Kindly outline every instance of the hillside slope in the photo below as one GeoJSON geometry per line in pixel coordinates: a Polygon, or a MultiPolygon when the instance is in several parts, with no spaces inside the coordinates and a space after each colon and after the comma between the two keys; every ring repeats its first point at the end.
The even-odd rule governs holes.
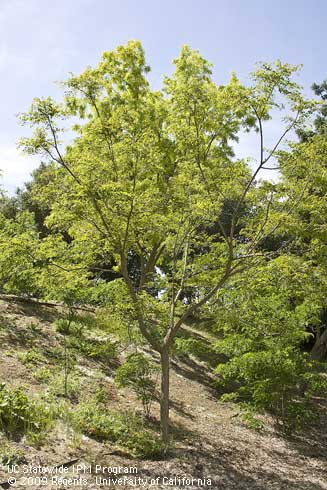
{"type": "MultiPolygon", "coordinates": [[[[96,441],[81,434],[77,434],[60,419],[45,438],[34,443],[24,438],[10,442],[2,435],[0,453],[4,462],[9,452],[14,455],[12,459],[18,464],[14,488],[86,488],[90,490],[98,488],[164,488],[269,490],[274,489],[305,489],[320,490],[327,489],[327,457],[326,410],[322,411],[321,420],[311,432],[285,439],[278,434],[270,420],[266,418],[266,428],[260,432],[248,429],[237,415],[239,411],[236,405],[219,403],[211,386],[212,379],[199,360],[185,357],[173,360],[171,382],[171,416],[175,445],[171,455],[166,461],[153,461],[134,459],[125,451],[113,443],[96,441]],[[36,477],[31,473],[23,473],[27,465],[49,467],[67,464],[66,479],[70,476],[75,480],[52,484],[50,476],[42,485],[36,480],[26,480],[26,476],[36,477]],[[132,477],[142,479],[119,482],[114,474],[109,486],[107,472],[102,475],[106,480],[100,481],[101,472],[95,473],[95,465],[119,468],[121,479],[127,478],[123,468],[136,466],[137,472],[132,477]],[[90,473],[77,472],[77,464],[93,465],[90,473]],[[80,476],[84,481],[77,484],[80,476]]],[[[23,384],[30,396],[41,396],[50,391],[55,392],[58,381],[56,367],[56,353],[60,347],[60,340],[53,323],[60,313],[54,308],[15,302],[0,301],[0,381],[12,387],[23,384]]],[[[107,408],[120,411],[131,410],[138,411],[140,407],[134,395],[127,390],[117,390],[113,381],[115,365],[91,358],[79,354],[74,370],[74,394],[71,398],[72,409],[91,396],[99,383],[107,395],[107,408]]],[[[158,424],[159,403],[154,402],[152,409],[154,427],[158,424]]],[[[0,482],[4,482],[11,476],[4,465],[0,473],[0,482]]],[[[326,400],[320,400],[322,408],[326,407],[326,400]]],[[[62,398],[57,394],[58,404],[62,398]]]]}

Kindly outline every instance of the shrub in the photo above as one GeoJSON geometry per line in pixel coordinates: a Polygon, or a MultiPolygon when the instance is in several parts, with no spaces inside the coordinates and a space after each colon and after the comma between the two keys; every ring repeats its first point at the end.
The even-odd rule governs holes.
{"type": "Polygon", "coordinates": [[[91,359],[107,362],[111,361],[116,358],[117,354],[117,350],[115,345],[108,339],[79,338],[72,338],[69,342],[69,347],[74,349],[78,351],[87,357],[91,359]]]}
{"type": "Polygon", "coordinates": [[[68,313],[68,314],[59,319],[55,323],[55,327],[57,332],[63,335],[73,335],[77,337],[81,336],[84,328],[87,324],[87,320],[80,316],[75,313],[68,313]]]}
{"type": "Polygon", "coordinates": [[[81,404],[73,415],[74,425],[80,429],[85,434],[97,440],[108,440],[115,442],[121,438],[123,434],[123,432],[127,430],[126,422],[123,416],[107,410],[98,406],[94,403],[88,403],[84,404],[81,404]]]}
{"type": "Polygon", "coordinates": [[[31,324],[27,325],[27,329],[34,335],[39,335],[42,331],[42,329],[38,323],[36,323],[32,322],[31,324]]]}
{"type": "Polygon", "coordinates": [[[256,409],[251,403],[247,404],[248,403],[243,403],[241,404],[242,410],[241,418],[242,418],[248,428],[256,430],[261,430],[264,426],[264,422],[258,418],[258,414],[256,409]]]}
{"type": "Polygon", "coordinates": [[[293,270],[296,263],[290,258],[279,257],[262,266],[257,275],[244,277],[243,288],[231,287],[224,296],[224,307],[217,307],[216,331],[223,337],[215,343],[216,352],[225,356],[226,362],[218,365],[216,369],[219,383],[226,392],[235,392],[241,404],[246,402],[245,414],[249,420],[252,416],[249,411],[250,406],[258,412],[269,412],[280,427],[287,431],[299,429],[313,420],[317,411],[312,397],[315,393],[327,391],[322,384],[318,366],[302,349],[312,334],[308,331],[308,326],[317,323],[317,304],[304,294],[302,288],[297,293],[294,282],[293,270]]]}
{"type": "Polygon", "coordinates": [[[46,383],[50,381],[53,375],[53,371],[52,371],[48,368],[43,366],[43,367],[40,368],[34,371],[33,375],[35,379],[42,383],[46,383]]]}
{"type": "Polygon", "coordinates": [[[66,319],[62,318],[60,319],[58,319],[55,323],[55,327],[56,331],[62,335],[69,335],[71,332],[71,328],[70,321],[66,319]]]}
{"type": "Polygon", "coordinates": [[[154,373],[159,369],[144,355],[139,353],[137,354],[133,354],[129,356],[124,364],[117,369],[115,379],[116,382],[119,387],[131,387],[135,392],[138,398],[142,403],[144,414],[148,418],[150,414],[151,404],[154,396],[156,384],[153,378],[154,373]]]}
{"type": "Polygon", "coordinates": [[[122,445],[130,450],[132,455],[137,458],[152,459],[159,459],[163,454],[163,447],[162,442],[159,436],[148,429],[139,426],[139,428],[128,433],[125,438],[120,441],[122,445]]]}
{"type": "Polygon", "coordinates": [[[194,356],[200,359],[204,359],[209,361],[211,358],[217,361],[217,355],[212,345],[205,341],[193,338],[189,338],[177,337],[174,344],[174,349],[177,355],[185,354],[194,356]]]}
{"type": "Polygon", "coordinates": [[[77,399],[81,391],[81,381],[79,377],[76,372],[70,371],[69,376],[67,376],[63,373],[57,372],[50,382],[49,387],[49,391],[50,395],[59,396],[64,396],[68,398],[77,399]]]}
{"type": "Polygon", "coordinates": [[[26,463],[26,460],[23,449],[18,449],[12,446],[8,441],[4,440],[1,441],[0,450],[0,463],[5,466],[17,465],[18,464],[26,463]]]}
{"type": "Polygon", "coordinates": [[[51,412],[48,406],[34,400],[31,400],[21,386],[11,391],[3,382],[0,386],[0,428],[8,437],[19,437],[27,433],[37,433],[45,430],[51,424],[51,412]]]}
{"type": "Polygon", "coordinates": [[[65,337],[69,337],[67,340],[67,348],[78,351],[87,357],[97,360],[109,361],[116,357],[117,354],[115,345],[107,338],[96,338],[88,337],[83,333],[86,326],[89,328],[94,328],[97,324],[97,320],[87,316],[82,317],[75,314],[74,316],[60,319],[56,323],[56,330],[65,337]]]}
{"type": "Polygon", "coordinates": [[[309,397],[322,385],[317,383],[318,373],[314,373],[312,364],[307,360],[307,356],[303,353],[288,349],[281,350],[271,348],[271,351],[247,352],[232,359],[227,363],[218,365],[216,372],[220,378],[220,383],[227,388],[231,383],[238,382],[234,391],[228,398],[234,397],[246,402],[244,414],[246,419],[252,418],[252,412],[249,408],[250,406],[259,412],[268,411],[275,419],[278,424],[286,431],[299,429],[314,418],[315,412],[309,397]],[[302,393],[300,387],[304,387],[302,393]]]}
{"type": "Polygon", "coordinates": [[[94,395],[95,400],[99,403],[103,404],[107,404],[110,401],[115,397],[115,393],[113,389],[114,387],[114,389],[116,388],[112,385],[106,386],[105,384],[100,381],[99,385],[96,389],[94,395]]]}
{"type": "Polygon", "coordinates": [[[100,405],[95,402],[82,404],[71,415],[72,422],[74,427],[88,436],[101,441],[111,441],[129,450],[132,456],[139,458],[146,458],[151,459],[160,457],[163,449],[160,439],[157,434],[144,427],[142,420],[130,413],[119,413],[112,411],[108,411],[105,407],[100,405]]]}

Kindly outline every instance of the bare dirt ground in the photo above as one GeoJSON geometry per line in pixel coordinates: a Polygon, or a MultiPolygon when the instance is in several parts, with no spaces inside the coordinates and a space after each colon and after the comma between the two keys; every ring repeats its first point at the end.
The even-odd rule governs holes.
{"type": "MultiPolygon", "coordinates": [[[[285,438],[277,432],[271,420],[267,418],[264,430],[259,432],[247,428],[238,416],[239,409],[236,405],[220,403],[212,386],[212,379],[200,362],[186,357],[172,361],[171,390],[171,413],[172,431],[175,443],[171,455],[164,461],[144,461],[132,459],[120,449],[108,443],[100,443],[86,437],[76,439],[69,429],[59,423],[41,447],[33,447],[24,440],[12,442],[13,447],[23,452],[24,457],[18,466],[16,474],[8,474],[7,468],[3,467],[0,472],[0,482],[4,482],[10,477],[15,477],[16,481],[12,488],[28,488],[39,489],[70,488],[91,490],[109,488],[205,489],[230,490],[295,490],[300,489],[327,490],[327,400],[319,400],[322,408],[320,421],[310,431],[285,438]],[[73,480],[58,480],[52,484],[50,476],[44,484],[32,479],[37,475],[23,472],[27,465],[52,467],[66,463],[68,468],[64,478],[73,480]],[[118,475],[99,470],[96,474],[96,465],[119,468],[118,475]],[[126,467],[137,467],[137,473],[124,473],[126,467]],[[84,464],[85,468],[77,467],[84,464]]],[[[30,367],[21,362],[17,353],[25,351],[31,345],[40,345],[50,368],[52,360],[45,354],[57,345],[52,323],[56,315],[54,309],[17,303],[0,301],[0,311],[2,326],[0,330],[0,381],[16,385],[23,383],[32,394],[40,392],[47,388],[36,380],[30,367]],[[30,329],[27,325],[38,325],[37,331],[30,329]]],[[[135,397],[126,390],[118,392],[114,386],[111,375],[107,373],[106,381],[112,396],[110,407],[124,409],[138,407],[135,397]]],[[[95,383],[93,374],[100,366],[88,361],[79,365],[85,379],[84,388],[86,392],[95,383]]],[[[153,406],[154,419],[158,420],[158,403],[153,406]]]]}

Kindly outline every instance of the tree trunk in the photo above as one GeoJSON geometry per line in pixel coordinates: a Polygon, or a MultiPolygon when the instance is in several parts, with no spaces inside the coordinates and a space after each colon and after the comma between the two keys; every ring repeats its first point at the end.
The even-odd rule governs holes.
{"type": "Polygon", "coordinates": [[[64,336],[64,394],[65,398],[68,398],[68,363],[67,350],[67,346],[66,333],[64,336]]]}
{"type": "Polygon", "coordinates": [[[162,440],[164,447],[165,452],[167,452],[169,444],[169,375],[170,363],[169,348],[164,347],[161,352],[161,409],[160,413],[161,417],[161,428],[162,440]]]}
{"type": "Polygon", "coordinates": [[[327,327],[323,332],[322,334],[317,335],[316,339],[315,344],[312,349],[310,354],[313,359],[319,361],[323,361],[326,356],[327,358],[327,327]]]}

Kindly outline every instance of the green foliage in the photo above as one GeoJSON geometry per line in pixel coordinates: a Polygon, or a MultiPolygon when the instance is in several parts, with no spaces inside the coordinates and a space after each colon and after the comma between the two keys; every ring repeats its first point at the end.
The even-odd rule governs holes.
{"type": "MultiPolygon", "coordinates": [[[[313,409],[310,405],[308,397],[300,393],[299,386],[306,386],[307,378],[307,371],[310,367],[305,356],[298,352],[282,351],[277,348],[264,352],[255,352],[247,353],[219,366],[216,371],[218,375],[222,377],[224,383],[229,383],[233,380],[237,380],[240,384],[238,391],[240,397],[249,401],[257,411],[269,411],[279,423],[283,424],[285,428],[291,428],[298,429],[313,418],[313,409]]],[[[313,385],[307,387],[309,390],[313,385]]]]}
{"type": "Polygon", "coordinates": [[[82,391],[81,389],[82,383],[80,377],[73,369],[73,367],[71,367],[69,372],[69,376],[66,376],[65,372],[61,372],[55,371],[51,378],[48,386],[48,390],[49,394],[55,397],[61,396],[69,398],[75,401],[79,399],[82,391]]]}
{"type": "Polygon", "coordinates": [[[91,359],[104,362],[109,363],[117,358],[117,347],[110,339],[106,338],[77,337],[69,339],[68,346],[78,352],[91,359]]]}
{"type": "Polygon", "coordinates": [[[191,354],[200,359],[205,358],[207,359],[208,357],[212,358],[217,357],[215,354],[215,350],[213,346],[208,342],[203,341],[203,340],[190,337],[191,338],[176,337],[174,345],[174,351],[178,354],[191,354]]]}
{"type": "Polygon", "coordinates": [[[96,321],[101,329],[118,337],[122,343],[126,343],[139,344],[143,342],[135,319],[136,315],[135,309],[126,285],[122,279],[116,279],[108,283],[100,282],[91,288],[91,301],[94,301],[103,306],[97,310],[96,317],[96,321]]]}
{"type": "Polygon", "coordinates": [[[114,442],[123,447],[127,448],[134,457],[151,459],[159,457],[162,453],[162,445],[156,434],[144,427],[142,420],[130,413],[119,413],[112,411],[108,411],[105,407],[91,402],[87,404],[81,404],[72,414],[72,422],[76,429],[80,430],[85,434],[98,440],[114,442]]]}
{"type": "Polygon", "coordinates": [[[129,450],[133,456],[137,458],[148,459],[161,459],[164,453],[164,450],[162,442],[159,436],[152,431],[143,427],[138,420],[129,430],[129,434],[125,433],[120,443],[129,450]]]}
{"type": "Polygon", "coordinates": [[[242,407],[243,412],[242,410],[241,418],[249,428],[255,430],[262,430],[264,426],[264,422],[259,418],[258,413],[258,409],[253,404],[249,403],[242,403],[241,407],[242,407]]]}
{"type": "Polygon", "coordinates": [[[0,464],[5,466],[10,465],[17,465],[21,464],[26,463],[26,460],[23,449],[18,449],[12,446],[8,440],[7,442],[4,438],[0,440],[0,464]]]}
{"type": "MultiPolygon", "coordinates": [[[[234,73],[226,86],[214,82],[210,63],[197,52],[184,45],[176,61],[174,74],[165,78],[162,90],[152,91],[147,78],[149,69],[142,46],[138,41],[131,41],[111,52],[105,52],[95,68],[87,68],[81,75],[73,75],[62,85],[65,91],[63,100],[59,103],[50,98],[34,99],[29,112],[21,115],[21,122],[33,128],[33,135],[20,141],[23,151],[49,158],[51,178],[37,186],[38,202],[49,210],[43,224],[52,232],[41,239],[34,230],[19,229],[19,239],[10,229],[17,224],[10,220],[1,244],[5,247],[3,283],[12,287],[26,288],[63,301],[70,307],[91,299],[93,303],[104,305],[112,315],[112,326],[130,341],[141,335],[158,353],[169,352],[182,323],[202,308],[212,309],[228,286],[238,293],[237,278],[260,269],[272,255],[263,244],[276,240],[276,230],[282,229],[273,252],[280,253],[285,244],[280,238],[286,234],[296,244],[296,225],[288,229],[294,220],[292,210],[307,192],[301,187],[261,182],[259,172],[273,160],[284,138],[290,131],[300,129],[315,108],[315,104],[305,99],[294,77],[299,67],[279,62],[259,64],[249,86],[242,85],[234,73]],[[236,158],[232,149],[240,133],[253,130],[259,132],[258,145],[259,160],[254,171],[249,160],[236,158]],[[270,150],[265,148],[266,137],[263,123],[277,114],[282,131],[270,150]],[[63,128],[76,133],[70,144],[61,146],[63,128]],[[11,245],[16,259],[15,274],[10,273],[11,245]],[[103,285],[106,275],[118,277],[111,286],[103,285]]],[[[218,349],[233,359],[228,365],[237,374],[232,361],[238,354],[242,362],[240,378],[257,377],[253,355],[270,367],[270,353],[276,353],[285,375],[302,364],[295,355],[305,338],[302,319],[316,316],[309,305],[295,295],[297,310],[290,308],[291,296],[282,293],[273,293],[271,306],[266,295],[264,303],[255,296],[253,311],[256,318],[246,315],[244,324],[225,329],[226,339],[218,349]]],[[[267,391],[261,384],[256,398],[265,398],[267,391]]],[[[168,411],[163,411],[162,427],[167,426],[168,411]]],[[[227,289],[227,317],[232,302],[227,289]]],[[[94,355],[93,345],[88,355],[94,355]]]]}
{"type": "Polygon", "coordinates": [[[239,398],[239,394],[235,392],[230,392],[232,393],[225,393],[220,397],[220,401],[225,402],[234,402],[238,400],[239,398]]]}
{"type": "Polygon", "coordinates": [[[88,403],[88,404],[80,404],[73,414],[73,423],[87,435],[99,440],[108,440],[114,442],[118,441],[122,436],[122,435],[127,429],[127,418],[123,415],[113,412],[111,413],[102,406],[97,406],[96,404],[88,403]]]}
{"type": "Polygon", "coordinates": [[[57,331],[63,335],[71,336],[75,337],[82,338],[85,332],[94,330],[98,327],[102,330],[102,326],[93,313],[88,314],[84,313],[85,312],[80,313],[77,304],[71,304],[61,316],[60,318],[55,321],[55,327],[57,331]]]}
{"type": "Polygon", "coordinates": [[[52,295],[67,297],[67,290],[89,296],[95,304],[107,304],[116,293],[102,281],[108,270],[94,264],[110,264],[109,271],[122,277],[116,286],[129,300],[119,298],[114,307],[119,311],[114,321],[130,333],[137,326],[146,340],[158,351],[164,339],[171,344],[180,318],[185,318],[206,302],[183,302],[184,290],[192,291],[188,298],[210,297],[227,281],[232,272],[232,263],[246,251],[245,241],[256,240],[263,224],[267,225],[265,204],[271,199],[271,186],[256,186],[249,164],[234,157],[233,144],[242,130],[260,129],[261,122],[270,118],[272,110],[288,111],[287,116],[293,127],[300,124],[312,108],[312,104],[304,99],[298,86],[291,78],[298,68],[278,61],[273,64],[261,64],[253,75],[251,87],[244,87],[234,74],[225,86],[217,85],[212,78],[211,65],[196,51],[184,46],[175,62],[175,71],[171,77],[166,77],[161,91],[152,92],[147,78],[148,68],[140,42],[132,41],[111,52],[105,52],[96,68],[88,68],[80,75],[73,75],[64,83],[65,97],[61,104],[49,98],[35,99],[29,112],[21,115],[22,122],[35,128],[32,137],[23,139],[21,143],[26,152],[51,157],[53,176],[47,186],[39,186],[40,201],[51,200],[51,209],[45,224],[53,230],[65,230],[73,240],[68,244],[57,236],[45,237],[41,246],[54,279],[49,286],[49,269],[39,280],[52,295]],[[78,136],[65,150],[60,148],[63,119],[78,136]],[[233,213],[225,207],[233,202],[233,213]],[[244,209],[252,210],[245,217],[244,209]],[[88,281],[93,274],[91,288],[88,281]]]}
{"type": "Polygon", "coordinates": [[[72,321],[67,318],[59,318],[55,323],[55,327],[57,332],[63,335],[68,335],[72,333],[73,325],[71,325],[72,321]]]}
{"type": "Polygon", "coordinates": [[[66,348],[73,357],[78,353],[95,360],[98,360],[104,362],[109,362],[113,360],[117,357],[117,346],[109,338],[103,336],[103,330],[105,329],[102,320],[84,315],[79,315],[73,312],[69,312],[65,317],[58,319],[55,324],[57,332],[67,338],[65,341],[66,348]],[[88,335],[86,330],[94,330],[93,336],[88,335]]]}
{"type": "Polygon", "coordinates": [[[28,433],[40,433],[45,431],[50,426],[52,419],[52,414],[49,406],[31,399],[21,387],[10,390],[3,382],[0,386],[0,429],[8,436],[12,438],[21,436],[28,433]]]}
{"type": "Polygon", "coordinates": [[[34,349],[30,349],[32,350],[17,353],[17,358],[24,364],[27,366],[37,365],[43,363],[44,363],[45,359],[43,355],[38,351],[34,349]]]}
{"type": "Polygon", "coordinates": [[[308,140],[316,135],[322,135],[326,138],[327,124],[326,126],[327,116],[327,81],[325,78],[320,84],[314,83],[311,87],[315,94],[315,95],[319,97],[321,105],[312,125],[308,128],[300,129],[297,133],[299,137],[302,142],[307,142],[308,140]]]}
{"type": "Polygon", "coordinates": [[[63,361],[64,373],[63,381],[64,389],[64,393],[66,397],[71,396],[76,397],[78,393],[74,393],[71,387],[72,384],[69,378],[77,360],[79,353],[90,359],[107,363],[113,362],[117,356],[117,347],[109,338],[100,336],[99,332],[96,337],[87,336],[85,332],[86,328],[93,329],[101,326],[97,320],[89,315],[77,315],[75,306],[70,305],[67,313],[63,317],[56,321],[56,329],[63,337],[63,347],[58,357],[63,361]]]}
{"type": "Polygon", "coordinates": [[[220,385],[228,391],[232,391],[230,397],[247,401],[246,413],[250,414],[249,406],[259,411],[269,411],[285,429],[298,428],[314,418],[314,406],[311,402],[311,395],[318,390],[321,378],[316,365],[301,348],[310,334],[307,330],[308,320],[312,321],[316,313],[316,305],[309,302],[302,293],[302,286],[296,287],[296,269],[289,270],[288,265],[296,266],[296,262],[287,263],[280,258],[263,267],[255,278],[247,278],[246,289],[233,289],[226,294],[223,301],[229,308],[218,311],[218,330],[223,331],[225,336],[216,344],[217,352],[226,356],[227,361],[218,365],[216,369],[220,385]]]}
{"type": "Polygon", "coordinates": [[[100,383],[94,394],[94,398],[97,403],[103,404],[107,404],[110,400],[110,396],[108,391],[102,383],[100,381],[100,383]]]}
{"type": "Polygon", "coordinates": [[[116,370],[115,381],[119,387],[131,387],[136,394],[138,399],[142,402],[145,417],[150,417],[151,404],[155,394],[156,383],[153,377],[158,369],[150,359],[143,354],[139,353],[131,354],[121,366],[116,370]]]}
{"type": "Polygon", "coordinates": [[[7,219],[0,213],[0,247],[1,251],[0,258],[0,288],[6,292],[18,294],[24,293],[31,294],[37,294],[39,290],[35,265],[37,258],[37,250],[39,243],[38,236],[35,227],[33,216],[27,212],[22,212],[12,219],[7,219]]]}
{"type": "Polygon", "coordinates": [[[53,370],[50,369],[50,368],[43,366],[33,372],[33,375],[37,381],[44,383],[48,383],[51,379],[53,376],[53,370]]]}
{"type": "Polygon", "coordinates": [[[74,313],[71,307],[67,314],[64,318],[60,319],[56,322],[56,327],[58,331],[62,334],[63,338],[63,345],[62,352],[60,352],[60,356],[63,362],[63,370],[64,368],[63,377],[63,388],[65,397],[69,397],[70,393],[68,379],[74,367],[76,360],[76,356],[72,355],[69,348],[68,342],[66,336],[72,333],[72,325],[74,317],[74,313]]]}
{"type": "Polygon", "coordinates": [[[42,330],[40,325],[41,324],[32,322],[33,323],[28,324],[27,329],[34,335],[38,335],[40,334],[42,330]]]}

